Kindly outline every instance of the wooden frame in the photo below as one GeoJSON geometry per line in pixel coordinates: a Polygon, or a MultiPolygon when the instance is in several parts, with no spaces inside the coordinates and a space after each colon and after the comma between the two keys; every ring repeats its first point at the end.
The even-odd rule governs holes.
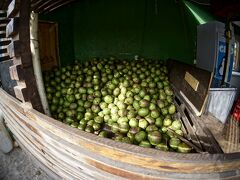
{"type": "MultiPolygon", "coordinates": [[[[30,2],[41,4],[42,0],[22,0],[18,7],[12,0],[8,12],[9,18],[13,18],[12,23],[8,25],[8,30],[11,41],[8,50],[14,64],[10,69],[11,78],[17,81],[17,86],[15,86],[15,94],[18,100],[10,95],[0,88],[0,107],[7,125],[22,148],[24,149],[54,174],[55,177],[60,177],[66,179],[119,179],[123,178],[134,179],[207,179],[240,179],[240,153],[217,154],[199,153],[184,154],[171,152],[167,152],[135,146],[118,142],[75,129],[41,113],[41,108],[32,66],[29,43],[29,28],[30,2]],[[20,23],[13,23],[17,21],[20,23]]],[[[54,9],[54,6],[49,6],[49,9],[54,9]]],[[[48,3],[55,1],[49,0],[48,3]]],[[[59,0],[58,3],[63,2],[59,0]]]]}
{"type": "Polygon", "coordinates": [[[3,112],[4,117],[7,125],[14,134],[15,137],[20,144],[25,149],[48,168],[63,178],[94,179],[114,179],[118,178],[141,179],[161,179],[170,178],[174,179],[183,178],[206,179],[223,178],[240,178],[240,153],[218,154],[203,154],[197,153],[187,154],[168,152],[145,148],[113,141],[109,139],[99,137],[93,134],[87,133],[71,127],[40,113],[33,109],[26,106],[0,89],[0,108],[3,112]]]}

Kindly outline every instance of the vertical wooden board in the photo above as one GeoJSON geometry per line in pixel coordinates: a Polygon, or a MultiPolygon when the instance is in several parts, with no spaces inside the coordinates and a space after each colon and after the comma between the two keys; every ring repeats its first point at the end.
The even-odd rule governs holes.
{"type": "Polygon", "coordinates": [[[19,40],[15,40],[17,41],[12,41],[7,47],[7,51],[9,55],[11,58],[14,57],[19,57],[21,54],[21,44],[19,40]]]}
{"type": "Polygon", "coordinates": [[[12,88],[17,85],[16,81],[13,81],[10,76],[9,69],[9,67],[13,65],[13,60],[8,60],[6,61],[0,62],[0,79],[2,83],[3,89],[10,94],[15,97],[14,89],[12,88]]]}
{"type": "Polygon", "coordinates": [[[58,34],[57,23],[47,22],[43,21],[45,22],[39,22],[39,42],[40,58],[42,69],[43,71],[47,71],[59,66],[58,44],[58,34]]]}
{"type": "MultiPolygon", "coordinates": [[[[21,42],[21,50],[22,48],[21,55],[21,60],[23,67],[32,67],[32,62],[30,46],[30,0],[21,0],[20,6],[19,8],[20,12],[19,23],[20,24],[18,29],[19,33],[19,38],[21,42]]],[[[33,76],[29,74],[28,76],[33,76]]]]}
{"type": "Polygon", "coordinates": [[[18,33],[19,29],[19,17],[15,17],[14,19],[13,17],[7,25],[6,30],[6,36],[8,37],[12,37],[18,33]]]}
{"type": "Polygon", "coordinates": [[[18,80],[16,81],[23,80],[24,80],[24,74],[21,64],[16,64],[10,67],[9,68],[10,75],[12,80],[18,80]]]}
{"type": "Polygon", "coordinates": [[[10,18],[14,17],[16,15],[19,10],[19,6],[20,0],[11,0],[13,1],[9,4],[7,12],[7,17],[10,18]]]}
{"type": "Polygon", "coordinates": [[[194,66],[182,63],[175,60],[170,60],[168,61],[169,73],[169,78],[171,83],[176,87],[177,91],[182,92],[201,114],[203,110],[207,98],[209,87],[211,82],[212,76],[211,72],[194,67],[194,66]],[[195,84],[198,83],[198,85],[196,91],[192,88],[190,84],[185,80],[185,75],[187,71],[193,77],[194,77],[195,84]]]}
{"type": "Polygon", "coordinates": [[[18,85],[14,87],[14,90],[16,98],[17,98],[21,101],[25,103],[25,102],[29,101],[28,93],[26,88],[27,87],[18,85]]]}

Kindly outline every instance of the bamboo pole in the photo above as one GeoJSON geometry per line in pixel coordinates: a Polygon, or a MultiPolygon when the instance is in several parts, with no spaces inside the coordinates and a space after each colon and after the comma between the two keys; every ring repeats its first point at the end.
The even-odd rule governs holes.
{"type": "Polygon", "coordinates": [[[34,73],[37,85],[38,93],[39,91],[40,98],[44,111],[45,114],[51,116],[48,103],[46,96],[46,93],[44,87],[44,83],[43,81],[41,68],[39,50],[38,31],[38,14],[33,12],[31,12],[30,21],[30,41],[32,58],[34,73]]]}

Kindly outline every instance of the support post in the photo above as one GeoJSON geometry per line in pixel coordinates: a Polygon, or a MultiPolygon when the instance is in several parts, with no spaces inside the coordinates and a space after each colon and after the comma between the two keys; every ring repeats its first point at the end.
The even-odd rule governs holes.
{"type": "Polygon", "coordinates": [[[30,19],[30,43],[32,58],[33,67],[34,71],[34,75],[36,80],[37,87],[39,94],[40,98],[43,108],[45,114],[50,116],[50,112],[45,90],[42,75],[40,59],[39,50],[38,31],[38,14],[33,12],[31,12],[30,19]]]}

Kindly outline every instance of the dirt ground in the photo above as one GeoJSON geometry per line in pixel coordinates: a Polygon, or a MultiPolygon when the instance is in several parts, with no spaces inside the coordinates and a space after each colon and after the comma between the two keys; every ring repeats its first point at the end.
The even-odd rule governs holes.
{"type": "Polygon", "coordinates": [[[20,148],[15,148],[9,153],[7,154],[3,154],[0,150],[0,180],[50,180],[53,178],[51,178],[35,164],[33,162],[29,157],[29,156],[24,153],[20,148]]]}

